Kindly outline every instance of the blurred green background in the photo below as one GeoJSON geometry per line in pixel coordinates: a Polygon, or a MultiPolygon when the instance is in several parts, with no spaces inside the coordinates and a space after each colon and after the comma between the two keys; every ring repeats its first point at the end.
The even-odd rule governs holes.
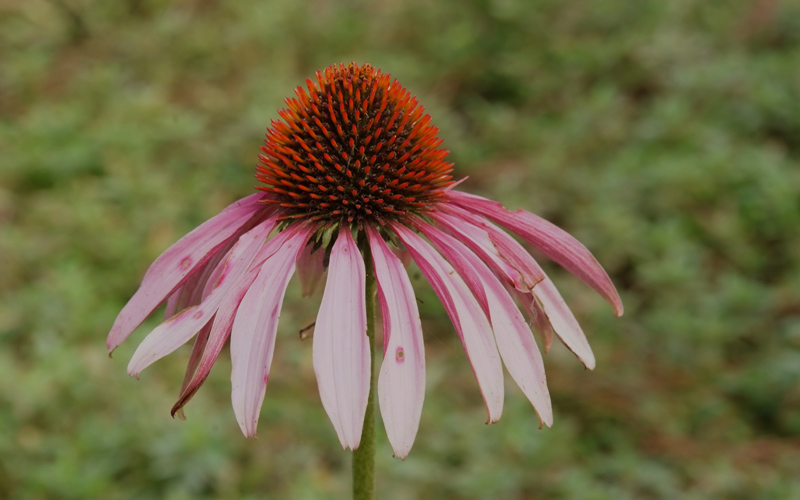
{"type": "Polygon", "coordinates": [[[534,410],[508,378],[506,410],[498,425],[484,426],[485,410],[458,338],[429,286],[415,273],[427,343],[428,387],[419,435],[407,461],[395,460],[379,425],[377,487],[383,499],[800,499],[800,3],[788,0],[727,1],[391,0],[320,1],[0,0],[0,499],[174,499],[347,498],[350,486],[350,453],[343,452],[319,401],[311,361],[311,342],[298,340],[297,330],[314,320],[319,298],[301,301],[296,282],[289,289],[257,441],[242,438],[229,404],[229,358],[224,354],[181,421],[169,418],[189,353],[186,348],[154,365],[137,382],[124,373],[135,346],[160,318],[152,318],[109,360],[104,337],[148,266],[166,247],[231,201],[251,193],[257,149],[282,100],[316,70],[338,62],[369,62],[398,78],[424,104],[441,130],[464,189],[533,211],[573,233],[594,252],[620,289],[627,313],[619,320],[594,292],[550,262],[545,264],[587,332],[599,360],[591,373],[560,344],[544,357],[556,415],[554,428],[539,430],[534,410]]]}

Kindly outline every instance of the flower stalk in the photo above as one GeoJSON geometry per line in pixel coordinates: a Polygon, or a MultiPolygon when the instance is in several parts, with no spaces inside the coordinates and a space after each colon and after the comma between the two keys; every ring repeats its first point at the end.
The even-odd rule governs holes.
{"type": "Polygon", "coordinates": [[[375,317],[376,283],[373,260],[368,245],[363,245],[363,252],[365,260],[366,274],[365,292],[367,323],[367,335],[369,340],[370,360],[371,360],[369,397],[365,415],[360,444],[353,452],[352,464],[353,472],[353,500],[373,500],[375,489],[374,473],[375,465],[375,371],[373,367],[375,363],[375,317]]]}

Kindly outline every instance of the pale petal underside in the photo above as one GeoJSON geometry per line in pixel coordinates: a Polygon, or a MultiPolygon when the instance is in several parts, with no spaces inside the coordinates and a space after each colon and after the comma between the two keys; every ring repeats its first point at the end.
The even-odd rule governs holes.
{"type": "Polygon", "coordinates": [[[377,282],[383,320],[384,338],[384,357],[378,380],[378,393],[381,413],[389,439],[396,457],[405,459],[414,442],[418,429],[423,405],[425,388],[425,369],[424,346],[420,318],[413,289],[403,263],[389,248],[375,229],[367,229],[377,282]]]}
{"type": "Polygon", "coordinates": [[[337,433],[343,448],[356,449],[360,443],[362,427],[369,394],[371,364],[369,343],[366,333],[365,266],[359,250],[348,229],[343,226],[331,252],[326,285],[317,318],[313,340],[313,362],[322,403],[337,433]]]}

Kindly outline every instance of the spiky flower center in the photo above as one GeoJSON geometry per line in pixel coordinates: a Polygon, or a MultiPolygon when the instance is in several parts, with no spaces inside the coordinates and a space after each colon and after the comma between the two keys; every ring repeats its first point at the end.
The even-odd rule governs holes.
{"type": "Polygon", "coordinates": [[[267,134],[256,177],[263,183],[258,189],[271,192],[287,218],[343,222],[358,226],[404,219],[408,214],[424,212],[441,197],[442,189],[451,184],[452,163],[446,162],[447,151],[439,148],[442,141],[437,137],[438,129],[430,124],[430,117],[406,89],[388,75],[366,64],[362,66],[352,64],[332,66],[316,74],[316,82],[306,79],[307,91],[298,86],[295,97],[286,99],[287,108],[278,112],[282,120],[273,120],[267,134]]]}

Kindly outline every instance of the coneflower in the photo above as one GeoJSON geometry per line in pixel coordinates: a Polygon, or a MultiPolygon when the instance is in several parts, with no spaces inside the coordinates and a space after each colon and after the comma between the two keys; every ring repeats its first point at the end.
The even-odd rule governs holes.
{"type": "Polygon", "coordinates": [[[424,399],[425,373],[423,333],[413,290],[401,256],[410,255],[439,297],[463,345],[486,405],[489,423],[500,419],[504,396],[502,363],[526,395],[544,424],[551,425],[553,416],[542,360],[524,311],[549,348],[553,331],[590,369],[596,364],[586,337],[556,288],[530,254],[500,226],[519,236],[592,287],[621,315],[624,307],[607,274],[584,246],[558,227],[526,211],[507,212],[499,203],[453,189],[452,166],[425,109],[394,79],[369,65],[332,65],[297,90],[268,130],[257,173],[259,192],[237,201],[175,243],[151,265],[135,295],[120,312],[107,339],[111,352],[160,306],[166,303],[165,321],[144,339],[129,362],[128,373],[134,375],[195,337],[187,373],[173,415],[183,407],[203,383],[224,345],[230,340],[233,409],[244,435],[254,436],[269,377],[281,306],[289,279],[297,271],[305,294],[328,274],[313,337],[313,359],[321,400],[344,448],[359,448],[371,386],[372,358],[367,329],[367,301],[372,302],[375,286],[383,320],[384,354],[378,378],[378,399],[388,438],[398,458],[407,456],[416,436],[424,399]]]}

